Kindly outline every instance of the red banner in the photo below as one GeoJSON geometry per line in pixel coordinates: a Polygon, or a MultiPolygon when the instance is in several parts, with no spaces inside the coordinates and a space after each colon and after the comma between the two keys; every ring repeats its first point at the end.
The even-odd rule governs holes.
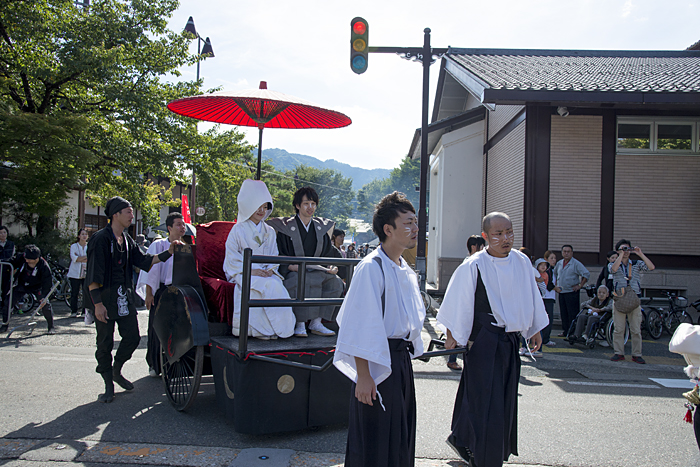
{"type": "Polygon", "coordinates": [[[186,194],[182,194],[182,212],[184,219],[185,223],[191,223],[190,208],[189,210],[188,198],[186,194]]]}

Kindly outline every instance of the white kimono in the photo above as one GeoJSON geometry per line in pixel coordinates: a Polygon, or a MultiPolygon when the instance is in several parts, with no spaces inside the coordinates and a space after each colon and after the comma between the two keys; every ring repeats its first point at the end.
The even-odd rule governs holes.
{"type": "Polygon", "coordinates": [[[438,327],[444,331],[449,328],[454,339],[461,345],[466,345],[472,331],[474,316],[474,299],[477,280],[477,266],[481,276],[495,321],[496,326],[505,328],[505,332],[520,332],[527,340],[548,325],[549,319],[544,307],[544,303],[536,283],[529,258],[516,250],[512,250],[506,258],[499,258],[489,255],[485,249],[465,259],[452,276],[437,316],[438,327]]]}
{"type": "Polygon", "coordinates": [[[410,357],[415,358],[423,354],[423,343],[421,337],[421,332],[426,313],[420,293],[416,274],[401,257],[401,267],[386,256],[381,248],[377,248],[360,262],[353,275],[351,284],[337,318],[339,330],[334,359],[334,365],[353,382],[357,382],[357,373],[354,356],[368,361],[370,373],[377,386],[392,373],[388,339],[405,339],[413,344],[414,352],[410,357]],[[382,315],[381,295],[384,290],[385,297],[384,315],[382,315]],[[379,256],[382,262],[381,269],[378,263],[372,258],[379,256]]]}
{"type": "MultiPolygon", "coordinates": [[[[234,309],[232,330],[233,336],[238,336],[240,332],[241,291],[243,266],[243,250],[250,247],[255,255],[278,256],[275,230],[263,221],[256,225],[249,217],[265,202],[272,202],[264,182],[249,180],[245,180],[238,197],[239,211],[239,218],[227,237],[225,258],[223,266],[227,281],[237,283],[234,292],[234,309]]],[[[296,319],[291,307],[249,308],[249,320],[248,335],[253,337],[270,336],[289,337],[293,334],[296,319]]],[[[279,265],[253,263],[252,269],[274,270],[275,274],[269,277],[251,276],[250,299],[290,299],[289,295],[277,271],[279,265]]]]}

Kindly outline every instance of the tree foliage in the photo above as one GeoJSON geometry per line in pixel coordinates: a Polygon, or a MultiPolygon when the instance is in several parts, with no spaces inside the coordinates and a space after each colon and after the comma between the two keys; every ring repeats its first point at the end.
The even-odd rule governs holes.
{"type": "Polygon", "coordinates": [[[357,214],[366,222],[371,223],[375,206],[385,195],[394,191],[398,191],[404,193],[418,212],[419,206],[419,193],[415,190],[420,183],[420,160],[413,160],[407,156],[402,161],[399,167],[393,169],[387,179],[376,179],[365,185],[358,191],[357,198],[357,214]]]}
{"type": "MultiPolygon", "coordinates": [[[[93,0],[88,8],[76,7],[73,0],[0,0],[0,158],[3,167],[0,199],[17,201],[35,215],[52,215],[65,201],[67,193],[76,188],[85,189],[97,201],[118,193],[125,197],[153,223],[160,206],[172,204],[172,194],[148,183],[149,175],[185,182],[188,169],[194,166],[203,181],[201,197],[212,198],[225,187],[220,183],[227,176],[221,165],[247,151],[238,132],[198,134],[194,121],[177,116],[165,108],[168,101],[199,93],[199,82],[166,82],[165,78],[177,81],[179,68],[200,58],[187,53],[191,37],[167,30],[167,20],[178,5],[177,0],[93,0]]],[[[212,211],[228,216],[227,207],[215,202],[212,211]]],[[[233,183],[241,176],[232,173],[233,183]]]]}
{"type": "Polygon", "coordinates": [[[299,165],[294,171],[287,172],[294,180],[294,191],[305,186],[310,186],[315,189],[319,197],[319,201],[316,215],[334,220],[339,227],[345,225],[352,212],[352,202],[355,197],[355,193],[352,189],[352,179],[344,177],[341,172],[333,169],[320,169],[303,165],[299,165]]]}

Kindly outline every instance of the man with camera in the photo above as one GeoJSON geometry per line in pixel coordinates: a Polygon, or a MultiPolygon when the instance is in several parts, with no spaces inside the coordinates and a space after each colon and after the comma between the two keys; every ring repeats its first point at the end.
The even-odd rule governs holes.
{"type": "Polygon", "coordinates": [[[626,314],[619,310],[618,300],[624,295],[626,287],[630,287],[637,296],[641,296],[641,272],[655,270],[655,265],[644,255],[639,247],[631,247],[631,242],[622,238],[615,247],[619,257],[613,263],[608,265],[613,278],[613,294],[616,299],[613,305],[613,313],[614,325],[613,342],[614,354],[611,361],[625,361],[624,350],[624,339],[625,321],[629,320],[632,348],[632,361],[641,364],[646,363],[642,357],[642,346],[641,327],[642,317],[641,306],[638,306],[626,314]],[[631,252],[643,260],[629,260],[631,252]]]}

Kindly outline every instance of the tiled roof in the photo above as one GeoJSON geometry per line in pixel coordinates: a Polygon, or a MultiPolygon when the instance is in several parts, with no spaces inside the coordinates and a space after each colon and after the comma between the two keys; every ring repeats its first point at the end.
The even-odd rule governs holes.
{"type": "Polygon", "coordinates": [[[474,77],[485,90],[544,91],[565,91],[607,93],[700,93],[700,51],[601,51],[462,49],[451,48],[446,56],[474,77]]]}

